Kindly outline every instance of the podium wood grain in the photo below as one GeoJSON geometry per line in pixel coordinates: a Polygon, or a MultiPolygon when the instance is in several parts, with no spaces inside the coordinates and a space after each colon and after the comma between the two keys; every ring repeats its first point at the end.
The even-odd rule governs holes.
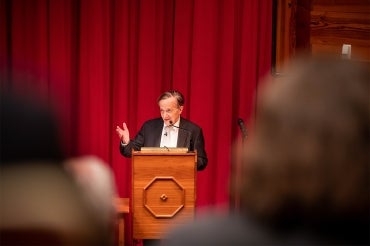
{"type": "Polygon", "coordinates": [[[196,195],[196,153],[179,153],[173,152],[163,153],[153,152],[153,153],[134,151],[132,159],[132,180],[133,184],[132,199],[133,235],[133,239],[158,239],[163,238],[167,230],[172,226],[182,224],[194,218],[196,195]]]}

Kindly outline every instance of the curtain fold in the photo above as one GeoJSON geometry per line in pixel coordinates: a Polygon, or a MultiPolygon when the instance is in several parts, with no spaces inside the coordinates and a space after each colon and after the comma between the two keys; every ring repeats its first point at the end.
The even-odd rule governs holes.
{"type": "Polygon", "coordinates": [[[119,141],[114,130],[116,126],[126,122],[133,137],[144,121],[160,115],[156,101],[160,93],[169,89],[179,89],[185,96],[185,105],[183,116],[195,122],[203,128],[209,160],[206,170],[198,173],[197,204],[199,208],[209,206],[227,207],[229,200],[229,176],[231,164],[231,148],[240,135],[237,120],[240,116],[247,123],[254,113],[255,94],[261,80],[269,74],[271,61],[272,1],[266,0],[161,0],[155,1],[142,0],[0,0],[0,77],[2,90],[14,89],[24,93],[33,91],[53,105],[60,124],[63,144],[67,156],[92,154],[104,159],[114,170],[118,192],[121,197],[131,197],[131,162],[119,154],[119,141]]]}

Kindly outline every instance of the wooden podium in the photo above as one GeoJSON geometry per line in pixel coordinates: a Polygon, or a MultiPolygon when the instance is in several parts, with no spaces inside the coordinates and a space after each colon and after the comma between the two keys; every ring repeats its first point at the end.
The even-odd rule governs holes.
{"type": "Polygon", "coordinates": [[[154,148],[148,148],[144,150],[132,152],[132,200],[133,232],[133,239],[158,239],[163,238],[164,233],[172,226],[182,224],[194,218],[196,195],[196,166],[197,156],[196,152],[189,152],[176,148],[172,149],[154,148]]]}

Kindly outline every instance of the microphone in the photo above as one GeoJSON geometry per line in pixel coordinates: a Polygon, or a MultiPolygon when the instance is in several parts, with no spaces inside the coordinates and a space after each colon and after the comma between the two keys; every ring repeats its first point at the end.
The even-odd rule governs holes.
{"type": "Polygon", "coordinates": [[[247,128],[245,127],[243,119],[239,118],[238,121],[239,126],[241,130],[243,136],[243,140],[245,137],[246,139],[248,134],[247,132],[247,128]]]}
{"type": "Polygon", "coordinates": [[[164,134],[166,137],[168,135],[166,131],[164,134]]]}
{"type": "Polygon", "coordinates": [[[177,126],[173,124],[173,121],[169,121],[170,125],[169,126],[175,127],[179,129],[181,129],[185,131],[186,131],[191,134],[191,131],[187,129],[177,126]]]}

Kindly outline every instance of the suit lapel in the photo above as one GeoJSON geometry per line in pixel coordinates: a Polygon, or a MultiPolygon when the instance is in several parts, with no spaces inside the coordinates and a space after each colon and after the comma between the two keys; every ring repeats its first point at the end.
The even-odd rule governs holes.
{"type": "Polygon", "coordinates": [[[161,137],[163,126],[163,121],[160,117],[160,121],[159,119],[158,124],[157,123],[153,132],[155,133],[155,140],[154,138],[155,144],[154,142],[154,147],[160,147],[161,138],[162,136],[161,137]]]}
{"type": "Polygon", "coordinates": [[[177,143],[177,147],[189,147],[188,144],[188,142],[191,141],[187,138],[189,138],[189,132],[185,130],[183,130],[188,128],[186,128],[186,123],[185,119],[181,118],[180,123],[180,127],[181,127],[179,130],[177,143]],[[182,130],[181,128],[183,128],[182,130]]]}
{"type": "Polygon", "coordinates": [[[178,134],[177,147],[187,147],[186,144],[187,146],[186,142],[187,143],[188,134],[185,130],[181,129],[180,128],[178,134]]]}

